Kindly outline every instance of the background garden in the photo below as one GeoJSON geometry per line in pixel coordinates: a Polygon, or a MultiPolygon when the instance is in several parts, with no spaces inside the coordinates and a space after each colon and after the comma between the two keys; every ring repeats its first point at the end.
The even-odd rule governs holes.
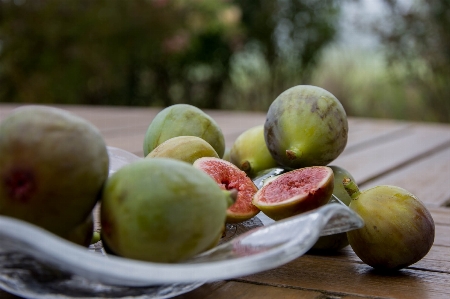
{"type": "Polygon", "coordinates": [[[297,84],[310,84],[320,86],[332,92],[343,104],[349,116],[380,117],[450,123],[450,3],[446,0],[328,0],[120,0],[0,0],[0,102],[58,104],[156,106],[162,107],[177,103],[188,103],[204,109],[228,109],[266,111],[271,102],[284,90],[297,84]],[[344,30],[343,23],[371,37],[374,43],[359,47],[360,35],[351,30],[344,30]],[[368,16],[371,10],[360,9],[369,2],[383,10],[382,14],[368,16]]]}

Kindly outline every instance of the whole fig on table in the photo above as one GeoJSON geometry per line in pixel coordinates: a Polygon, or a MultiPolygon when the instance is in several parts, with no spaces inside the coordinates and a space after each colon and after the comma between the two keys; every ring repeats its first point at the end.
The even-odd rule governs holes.
{"type": "Polygon", "coordinates": [[[416,197],[405,189],[395,186],[385,185],[377,186],[361,192],[353,181],[347,178],[344,182],[344,186],[352,199],[350,206],[365,222],[365,227],[347,232],[348,240],[356,255],[365,263],[376,269],[385,271],[401,269],[415,263],[423,258],[429,251],[433,244],[435,235],[435,226],[432,216],[422,202],[416,197]]]}
{"type": "MultiPolygon", "coordinates": [[[[349,245],[346,232],[325,236],[320,237],[317,241],[312,248],[312,251],[318,253],[323,253],[325,254],[332,253],[345,247],[349,245]]],[[[349,206],[351,202],[351,198],[345,189],[343,183],[343,178],[349,178],[353,181],[355,181],[351,174],[345,169],[341,167],[334,165],[328,165],[333,170],[334,176],[334,185],[333,194],[340,200],[342,204],[349,206]]]]}
{"type": "Polygon", "coordinates": [[[267,148],[264,137],[264,125],[259,125],[248,129],[239,135],[233,144],[230,150],[230,161],[242,170],[246,172],[249,177],[253,178],[261,171],[267,169],[276,167],[277,163],[273,158],[267,148]]]}
{"type": "Polygon", "coordinates": [[[219,157],[213,147],[203,139],[199,137],[193,136],[178,136],[169,139],[159,145],[148,154],[146,158],[162,157],[175,159],[187,162],[192,164],[198,159],[202,157],[219,157]]]}
{"type": "Polygon", "coordinates": [[[108,179],[103,193],[100,217],[101,221],[101,234],[102,240],[108,249],[117,255],[129,258],[154,262],[176,262],[189,258],[210,248],[216,244],[222,235],[226,217],[226,210],[232,202],[229,191],[224,191],[205,173],[195,168],[190,163],[168,158],[152,158],[134,162],[121,168],[108,179]]]}
{"type": "Polygon", "coordinates": [[[275,161],[281,165],[292,169],[311,166],[325,166],[338,157],[347,144],[348,132],[347,116],[343,107],[337,98],[329,92],[319,87],[304,85],[299,85],[286,90],[275,99],[269,108],[264,126],[264,134],[267,147],[275,161]]]}
{"type": "Polygon", "coordinates": [[[85,120],[62,109],[43,106],[35,106],[31,105],[21,107],[16,109],[4,119],[0,125],[0,214],[17,218],[34,224],[62,237],[66,237],[90,215],[101,194],[102,188],[108,176],[108,168],[109,160],[106,146],[99,131],[91,124],[85,120]]]}
{"type": "Polygon", "coordinates": [[[215,150],[219,157],[223,157],[225,149],[225,139],[221,129],[215,120],[202,110],[194,106],[187,104],[176,104],[165,108],[159,112],[151,122],[147,129],[144,140],[143,150],[145,157],[158,146],[158,145],[171,138],[179,136],[196,136],[201,138],[208,142],[215,150]]]}

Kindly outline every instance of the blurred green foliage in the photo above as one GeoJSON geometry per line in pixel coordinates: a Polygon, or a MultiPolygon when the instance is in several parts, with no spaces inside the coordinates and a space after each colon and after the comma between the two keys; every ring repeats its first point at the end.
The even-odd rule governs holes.
{"type": "Polygon", "coordinates": [[[307,81],[323,48],[334,39],[339,15],[339,1],[301,0],[245,0],[239,1],[179,0],[0,0],[0,102],[166,106],[176,103],[188,103],[204,108],[250,109],[264,110],[277,95],[287,88],[307,81]]]}
{"type": "MultiPolygon", "coordinates": [[[[414,1],[412,5],[406,6],[400,1],[384,0],[387,12],[386,17],[375,22],[373,29],[380,38],[382,43],[385,47],[389,64],[394,69],[400,70],[401,83],[406,91],[413,90],[415,95],[421,99],[423,110],[416,115],[430,121],[450,122],[450,4],[449,0],[422,0],[414,1]]],[[[410,92],[404,99],[414,101],[414,97],[410,98],[410,92]]],[[[395,81],[400,76],[394,76],[395,81]]]]}
{"type": "Polygon", "coordinates": [[[360,20],[356,25],[367,30],[367,33],[379,39],[378,47],[358,49],[341,46],[334,46],[327,49],[314,71],[310,84],[318,85],[330,91],[341,101],[349,115],[367,117],[389,118],[421,121],[444,122],[450,123],[450,30],[450,0],[428,0],[406,1],[385,0],[378,3],[385,8],[378,18],[367,20],[360,20]]]}

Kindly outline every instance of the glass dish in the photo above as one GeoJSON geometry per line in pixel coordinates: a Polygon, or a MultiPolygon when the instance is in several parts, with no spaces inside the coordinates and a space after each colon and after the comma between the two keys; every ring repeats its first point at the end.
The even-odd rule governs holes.
{"type": "MultiPolygon", "coordinates": [[[[9,292],[27,298],[124,298],[155,299],[169,298],[192,290],[207,282],[235,278],[278,267],[306,253],[315,243],[320,236],[338,233],[362,227],[363,223],[362,219],[347,207],[339,203],[331,203],[316,210],[276,222],[270,221],[261,213],[249,221],[236,225],[227,225],[226,234],[219,245],[210,250],[182,263],[169,264],[138,261],[106,254],[100,242],[93,245],[88,250],[58,237],[34,225],[12,218],[0,216],[0,287],[9,292]]],[[[108,148],[112,160],[117,162],[119,157],[128,156],[129,161],[141,158],[119,149],[108,148]]],[[[111,173],[127,163],[113,163],[111,165],[111,173]]]]}

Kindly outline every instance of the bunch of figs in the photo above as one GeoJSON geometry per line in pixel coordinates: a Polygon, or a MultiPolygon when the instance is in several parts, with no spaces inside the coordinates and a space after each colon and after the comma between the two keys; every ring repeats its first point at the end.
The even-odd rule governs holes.
{"type": "Polygon", "coordinates": [[[286,90],[275,99],[268,109],[265,122],[242,132],[229,149],[225,147],[225,139],[219,124],[203,110],[188,104],[176,104],[161,110],[149,124],[143,142],[143,158],[121,168],[108,177],[108,152],[99,131],[86,121],[57,108],[31,106],[17,109],[0,124],[0,208],[0,214],[19,218],[44,228],[72,242],[87,245],[92,237],[92,209],[100,202],[101,239],[106,250],[112,254],[145,261],[171,263],[188,259],[217,245],[223,235],[227,224],[244,222],[262,213],[276,221],[310,211],[332,202],[333,197],[359,214],[366,224],[361,229],[319,238],[310,251],[327,253],[342,249],[349,244],[362,261],[375,268],[386,270],[400,269],[416,262],[426,255],[434,242],[434,222],[426,207],[413,195],[403,189],[393,186],[381,186],[360,192],[351,174],[344,168],[331,164],[345,149],[348,136],[348,124],[345,110],[337,98],[329,92],[316,86],[300,85],[286,90]]]}

